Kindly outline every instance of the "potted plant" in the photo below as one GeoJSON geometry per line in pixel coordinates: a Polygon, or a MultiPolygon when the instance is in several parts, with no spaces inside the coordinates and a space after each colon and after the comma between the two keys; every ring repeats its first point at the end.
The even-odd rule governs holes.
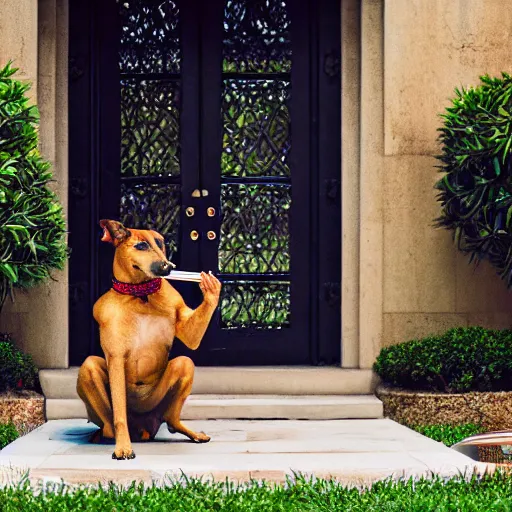
{"type": "MultiPolygon", "coordinates": [[[[477,424],[483,432],[512,429],[512,330],[493,330],[480,327],[462,327],[451,329],[443,334],[409,341],[382,349],[374,364],[374,370],[382,380],[375,393],[383,403],[385,416],[405,425],[456,425],[477,424]]],[[[481,451],[481,458],[491,456],[496,461],[496,450],[481,451]]]]}
{"type": "MultiPolygon", "coordinates": [[[[52,179],[49,163],[42,158],[38,148],[38,131],[37,126],[39,118],[37,107],[30,104],[26,92],[31,86],[12,78],[17,70],[8,63],[0,72],[0,311],[8,296],[12,296],[14,289],[26,290],[49,278],[52,270],[63,269],[67,258],[66,231],[62,208],[56,196],[48,186],[52,179]]],[[[36,423],[42,419],[42,397],[31,391],[38,389],[37,371],[30,356],[24,354],[15,347],[9,335],[3,333],[0,337],[0,391],[4,400],[0,405],[0,423],[11,419],[20,429],[25,419],[32,418],[36,423]],[[20,406],[20,398],[30,399],[20,406]],[[39,410],[41,414],[33,412],[34,407],[39,410]]]]}
{"type": "MultiPolygon", "coordinates": [[[[436,220],[436,226],[452,230],[458,249],[470,255],[470,262],[490,261],[509,288],[512,280],[512,77],[505,73],[499,78],[481,76],[479,86],[456,89],[451,104],[441,116],[444,124],[439,128],[441,149],[439,170],[445,175],[436,183],[442,213],[436,220]]],[[[375,364],[375,370],[385,382],[378,392],[387,415],[404,423],[429,424],[452,424],[477,423],[485,430],[512,429],[512,342],[511,331],[494,331],[474,327],[453,329],[441,336],[434,336],[383,349],[375,364]]]]}

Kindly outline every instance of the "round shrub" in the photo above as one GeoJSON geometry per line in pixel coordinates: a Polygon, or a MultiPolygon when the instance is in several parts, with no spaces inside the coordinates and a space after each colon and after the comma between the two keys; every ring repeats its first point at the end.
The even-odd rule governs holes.
{"type": "Polygon", "coordinates": [[[452,230],[459,249],[471,256],[470,261],[488,259],[509,287],[512,282],[512,77],[503,72],[502,78],[481,77],[481,86],[457,89],[452,104],[442,116],[444,122],[439,131],[442,154],[437,157],[441,162],[440,171],[447,174],[435,185],[439,192],[438,198],[442,206],[441,216],[436,221],[437,226],[452,230]]]}
{"type": "Polygon", "coordinates": [[[0,335],[0,392],[12,390],[29,389],[33,389],[37,386],[38,371],[30,355],[25,354],[14,345],[9,335],[0,335]]]}
{"type": "Polygon", "coordinates": [[[386,384],[413,390],[437,391],[459,393],[471,391],[512,391],[512,330],[490,330],[479,327],[468,328],[454,328],[441,335],[407,342],[382,349],[374,364],[374,370],[386,384]]]}
{"type": "Polygon", "coordinates": [[[16,70],[9,65],[0,70],[0,308],[14,287],[26,289],[50,277],[50,272],[54,269],[62,269],[67,258],[67,248],[65,238],[65,223],[62,208],[55,195],[48,186],[52,178],[50,164],[41,157],[38,148],[38,133],[37,124],[39,120],[37,108],[29,104],[29,98],[25,95],[30,86],[12,78],[16,70]]]}

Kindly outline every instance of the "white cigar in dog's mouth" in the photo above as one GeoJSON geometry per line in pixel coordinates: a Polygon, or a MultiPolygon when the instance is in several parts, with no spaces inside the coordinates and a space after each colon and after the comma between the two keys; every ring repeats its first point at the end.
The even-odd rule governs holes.
{"type": "Polygon", "coordinates": [[[165,279],[173,280],[186,281],[197,282],[201,282],[201,272],[192,272],[186,271],[172,270],[169,275],[165,276],[165,279]]]}

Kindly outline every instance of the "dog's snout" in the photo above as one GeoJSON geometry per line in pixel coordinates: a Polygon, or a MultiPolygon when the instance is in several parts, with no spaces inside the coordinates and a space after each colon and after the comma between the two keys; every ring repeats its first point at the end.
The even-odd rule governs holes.
{"type": "Polygon", "coordinates": [[[172,265],[167,262],[165,263],[164,263],[162,267],[162,272],[165,274],[163,275],[168,275],[172,269],[172,265]]]}
{"type": "Polygon", "coordinates": [[[167,276],[170,272],[172,270],[172,266],[170,263],[161,261],[163,262],[156,262],[151,265],[151,271],[154,275],[161,276],[167,276]]]}

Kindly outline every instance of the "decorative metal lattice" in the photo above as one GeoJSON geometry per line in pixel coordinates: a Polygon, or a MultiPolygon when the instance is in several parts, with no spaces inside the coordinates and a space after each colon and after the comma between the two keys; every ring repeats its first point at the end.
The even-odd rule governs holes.
{"type": "Polygon", "coordinates": [[[180,174],[180,129],[179,122],[180,84],[176,81],[165,80],[151,81],[131,79],[121,81],[121,175],[126,176],[142,176],[146,175],[163,176],[174,176],[180,174]]]}
{"type": "Polygon", "coordinates": [[[120,210],[121,222],[127,226],[136,229],[153,229],[164,235],[170,256],[178,250],[181,194],[179,185],[165,185],[153,183],[145,183],[133,184],[121,183],[121,203],[120,210]]]}
{"type": "Polygon", "coordinates": [[[272,329],[285,327],[289,325],[290,309],[290,283],[284,282],[262,282],[239,281],[235,282],[225,282],[222,289],[220,305],[223,328],[243,328],[272,329]]]}
{"type": "Polygon", "coordinates": [[[219,268],[222,273],[266,273],[271,272],[280,273],[289,271],[290,264],[288,216],[291,203],[291,187],[287,185],[255,185],[223,184],[221,190],[221,206],[222,210],[221,233],[219,244],[219,268]]]}
{"type": "Polygon", "coordinates": [[[118,0],[120,12],[121,30],[120,69],[122,73],[179,73],[181,65],[181,55],[179,31],[179,9],[177,3],[171,0],[118,0]]]}
{"type": "Polygon", "coordinates": [[[222,176],[291,176],[288,160],[291,147],[290,118],[288,103],[290,99],[290,83],[285,81],[269,80],[225,80],[222,99],[223,135],[222,176]]]}
{"type": "Polygon", "coordinates": [[[285,0],[227,0],[225,5],[224,18],[223,71],[228,72],[289,72],[291,68],[291,59],[292,53],[290,37],[290,21],[285,0]]]}

